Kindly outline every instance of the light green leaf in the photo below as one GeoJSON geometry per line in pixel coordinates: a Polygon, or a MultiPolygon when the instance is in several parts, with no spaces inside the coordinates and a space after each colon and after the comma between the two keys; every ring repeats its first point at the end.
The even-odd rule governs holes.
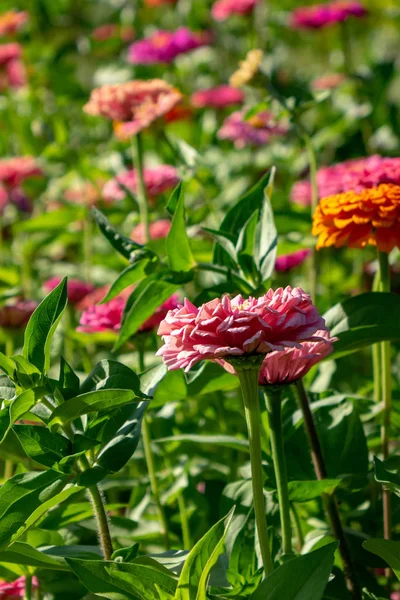
{"type": "Polygon", "coordinates": [[[171,270],[180,273],[185,273],[191,271],[194,267],[196,263],[193,256],[186,230],[184,211],[184,199],[181,187],[170,230],[167,237],[166,243],[168,258],[168,263],[171,270]]]}

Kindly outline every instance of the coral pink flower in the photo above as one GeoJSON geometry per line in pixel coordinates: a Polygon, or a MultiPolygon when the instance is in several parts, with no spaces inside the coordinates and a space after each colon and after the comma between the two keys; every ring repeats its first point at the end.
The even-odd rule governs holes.
{"type": "Polygon", "coordinates": [[[354,0],[335,0],[324,4],[320,4],[309,6],[296,8],[292,13],[290,23],[292,28],[299,29],[318,29],[338,23],[346,21],[350,17],[363,17],[367,14],[367,10],[361,2],[354,0]]]}
{"type": "Polygon", "coordinates": [[[240,90],[227,85],[223,85],[212,88],[200,90],[192,94],[191,99],[191,103],[197,108],[203,108],[208,107],[217,108],[223,108],[235,104],[242,103],[244,99],[244,93],[240,90]]]}
{"type": "MultiPolygon", "coordinates": [[[[6,582],[0,582],[0,599],[5,600],[16,600],[20,598],[24,598],[25,592],[25,582],[26,578],[23,576],[10,583],[6,582]]],[[[39,584],[37,579],[34,575],[32,578],[32,588],[37,589],[39,584]]]]}
{"type": "Polygon", "coordinates": [[[14,187],[19,185],[26,179],[35,176],[39,176],[43,174],[42,170],[38,166],[35,158],[28,156],[24,157],[19,157],[0,159],[0,180],[6,187],[14,187]]]}
{"type": "Polygon", "coordinates": [[[400,600],[400,593],[398,590],[397,592],[393,592],[390,597],[391,600],[400,600]]]}
{"type": "Polygon", "coordinates": [[[29,300],[15,300],[11,303],[5,304],[0,307],[0,327],[8,329],[17,329],[26,325],[37,306],[36,302],[29,300]]]}
{"type": "Polygon", "coordinates": [[[64,193],[64,198],[69,202],[77,204],[92,206],[96,204],[101,198],[102,194],[102,189],[104,182],[101,180],[99,180],[94,184],[88,181],[82,182],[68,189],[64,193]]]}
{"type": "Polygon", "coordinates": [[[222,358],[265,354],[274,350],[282,350],[286,347],[301,347],[299,342],[312,339],[316,331],[325,328],[325,322],[311,301],[309,295],[299,288],[286,287],[268,291],[263,297],[245,299],[240,294],[231,300],[227,295],[221,299],[217,298],[198,308],[186,299],[183,306],[169,312],[160,325],[158,333],[163,339],[164,345],[157,353],[170,370],[184,368],[187,372],[197,362],[207,359],[215,361],[222,358]]]}
{"type": "Polygon", "coordinates": [[[333,74],[328,74],[315,79],[313,81],[311,85],[312,89],[316,91],[332,90],[338,87],[346,80],[346,76],[341,73],[331,73],[333,74]]]}
{"type": "Polygon", "coordinates": [[[206,32],[196,33],[185,27],[181,27],[174,32],[160,30],[149,37],[133,43],[129,48],[128,61],[134,64],[147,64],[170,63],[180,54],[188,52],[210,43],[210,35],[206,32]]]}
{"type": "Polygon", "coordinates": [[[10,35],[14,34],[21,29],[28,19],[28,13],[25,11],[20,11],[10,10],[0,15],[0,36],[10,35]]]}
{"type": "Polygon", "coordinates": [[[20,58],[21,54],[21,46],[17,43],[6,44],[0,45],[0,91],[5,89],[8,87],[19,88],[26,84],[26,75],[25,68],[20,58]]]}
{"type": "MultiPolygon", "coordinates": [[[[147,192],[150,198],[155,197],[176,186],[179,182],[179,178],[176,169],[169,165],[160,165],[155,168],[144,168],[144,179],[147,192]]],[[[136,170],[133,169],[121,174],[107,182],[104,186],[102,191],[103,197],[106,202],[110,202],[123,199],[127,196],[124,188],[126,188],[136,195],[138,182],[136,170]]]]}
{"type": "MultiPolygon", "coordinates": [[[[155,240],[159,239],[166,238],[170,230],[171,226],[171,222],[167,219],[161,219],[149,224],[149,229],[150,239],[155,240]]],[[[145,244],[144,226],[140,222],[133,230],[130,237],[134,241],[139,244],[145,244]]]]}
{"type": "Polygon", "coordinates": [[[217,0],[214,4],[212,8],[212,15],[214,19],[219,21],[223,21],[227,19],[233,15],[246,15],[251,13],[256,5],[258,4],[258,0],[217,0]]]}
{"type": "Polygon", "coordinates": [[[271,113],[264,111],[247,119],[246,120],[244,111],[237,111],[227,117],[218,132],[219,139],[227,139],[233,141],[237,148],[242,148],[248,145],[253,145],[260,146],[269,142],[274,135],[282,135],[287,132],[287,128],[275,122],[271,113]]]}
{"type": "Polygon", "coordinates": [[[302,249],[292,253],[284,255],[277,257],[275,264],[275,269],[279,272],[286,272],[302,264],[310,254],[310,249],[302,249]]]}
{"type": "MultiPolygon", "coordinates": [[[[78,279],[68,279],[67,285],[67,289],[68,299],[70,303],[74,304],[78,303],[90,293],[95,289],[93,285],[78,279]]],[[[43,285],[44,288],[47,293],[51,292],[61,281],[61,277],[53,277],[46,281],[43,285]]]]}
{"type": "Polygon", "coordinates": [[[150,7],[156,7],[164,5],[172,4],[176,4],[176,1],[178,0],[144,0],[145,5],[149,6],[150,7]]]}
{"type": "Polygon", "coordinates": [[[2,44],[0,46],[0,65],[4,65],[11,60],[19,59],[21,57],[22,49],[19,43],[13,42],[14,43],[2,44]]]}

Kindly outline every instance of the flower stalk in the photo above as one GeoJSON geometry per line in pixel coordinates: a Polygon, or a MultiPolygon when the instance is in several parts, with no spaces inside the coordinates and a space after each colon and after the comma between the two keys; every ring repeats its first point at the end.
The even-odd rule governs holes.
{"type": "Polygon", "coordinates": [[[146,188],[144,178],[144,172],[143,149],[142,138],[139,132],[132,140],[132,149],[134,164],[136,169],[138,181],[137,189],[138,205],[139,203],[140,220],[144,229],[144,238],[146,243],[150,240],[148,204],[146,188]]]}
{"type": "Polygon", "coordinates": [[[249,368],[239,367],[235,363],[235,369],[238,376],[242,392],[249,440],[252,480],[254,506],[256,525],[265,574],[267,575],[271,573],[273,569],[273,564],[269,545],[263,485],[261,442],[259,396],[258,380],[259,372],[259,365],[254,365],[249,368]]]}

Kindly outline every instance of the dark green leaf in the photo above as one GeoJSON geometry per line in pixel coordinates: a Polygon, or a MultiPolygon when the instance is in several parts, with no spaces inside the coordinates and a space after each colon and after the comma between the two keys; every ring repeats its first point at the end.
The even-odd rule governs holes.
{"type": "Polygon", "coordinates": [[[133,391],[137,397],[148,398],[140,389],[141,383],[139,378],[134,371],[122,363],[112,360],[104,359],[95,365],[95,366],[83,383],[80,389],[81,393],[85,393],[97,390],[106,389],[123,389],[133,391]]]}
{"type": "Polygon", "coordinates": [[[190,246],[189,239],[187,235],[185,222],[184,199],[182,192],[182,187],[180,191],[170,230],[167,237],[166,243],[169,268],[173,271],[179,273],[185,273],[191,271],[196,264],[190,246]]]}
{"type": "Polygon", "coordinates": [[[400,541],[395,541],[383,539],[373,539],[371,538],[363,543],[364,549],[378,556],[387,562],[389,566],[394,572],[399,580],[400,578],[400,541]]]}
{"type": "Polygon", "coordinates": [[[72,452],[71,445],[68,439],[54,432],[52,434],[46,427],[27,425],[17,425],[13,428],[27,456],[39,463],[54,469],[59,461],[72,452]]]}
{"type": "Polygon", "coordinates": [[[146,258],[138,262],[131,264],[122,271],[114,282],[101,302],[102,303],[108,302],[114,298],[129,286],[135,284],[143,279],[147,273],[146,269],[151,259],[146,258]]]}
{"type": "Polygon", "coordinates": [[[321,496],[321,494],[332,494],[337,486],[340,485],[340,479],[326,479],[318,481],[292,481],[288,483],[289,499],[294,502],[305,502],[321,496]]]}
{"type": "Polygon", "coordinates": [[[26,543],[20,542],[15,542],[7,549],[0,552],[0,562],[5,562],[13,564],[30,566],[44,569],[48,569],[60,571],[65,571],[69,569],[62,560],[56,559],[33,547],[26,543]]]}
{"type": "Polygon", "coordinates": [[[64,399],[68,399],[78,394],[79,392],[80,382],[79,377],[75,374],[73,370],[70,366],[66,361],[62,355],[60,361],[60,366],[59,385],[64,399]]]}
{"type": "Polygon", "coordinates": [[[130,259],[132,252],[143,247],[141,246],[118,232],[118,231],[102,213],[97,208],[93,207],[92,210],[94,218],[101,231],[113,248],[117,250],[121,255],[127,259],[130,259]]]}
{"type": "Polygon", "coordinates": [[[384,463],[376,457],[374,457],[375,469],[375,478],[378,482],[383,484],[387,488],[394,492],[400,496],[400,474],[387,470],[384,463]]]}

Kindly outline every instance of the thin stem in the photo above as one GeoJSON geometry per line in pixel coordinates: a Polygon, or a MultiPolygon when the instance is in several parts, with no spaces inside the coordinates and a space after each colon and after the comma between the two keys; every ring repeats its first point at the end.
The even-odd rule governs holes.
{"type": "Polygon", "coordinates": [[[302,529],[301,524],[300,518],[295,504],[291,502],[291,510],[293,518],[293,520],[296,532],[297,542],[297,549],[300,554],[304,543],[304,537],[302,529]]]}
{"type": "MultiPolygon", "coordinates": [[[[333,533],[335,537],[339,542],[339,550],[342,560],[347,587],[352,596],[353,600],[361,600],[361,594],[357,579],[348,544],[343,528],[335,498],[331,495],[324,494],[322,499],[330,524],[333,533]]],[[[327,478],[327,470],[323,456],[320,442],[311,410],[307,394],[301,379],[296,382],[296,386],[299,404],[303,414],[305,428],[311,450],[311,457],[318,480],[322,480],[327,478]]]]}
{"type": "Polygon", "coordinates": [[[145,243],[149,241],[150,237],[149,230],[149,223],[148,204],[146,188],[144,180],[143,150],[141,134],[139,133],[132,139],[132,148],[138,183],[137,189],[137,193],[140,215],[140,220],[143,226],[145,243]]]}
{"type": "Polygon", "coordinates": [[[268,387],[263,387],[263,391],[267,407],[270,430],[270,439],[278,496],[280,514],[282,537],[282,549],[284,555],[289,555],[293,553],[292,546],[292,533],[290,513],[290,506],[287,477],[286,465],[284,451],[284,445],[282,423],[282,412],[281,408],[282,400],[282,390],[275,389],[268,387]]]}
{"type": "Polygon", "coordinates": [[[84,220],[83,241],[84,266],[85,270],[85,278],[88,283],[91,278],[92,256],[92,222],[91,224],[89,210],[86,215],[84,220]]]}
{"type": "Polygon", "coordinates": [[[29,575],[25,576],[25,583],[24,600],[32,600],[32,575],[29,575]]]}
{"type": "Polygon", "coordinates": [[[8,459],[5,460],[4,475],[4,480],[6,481],[12,477],[14,472],[14,464],[12,460],[8,459]]]}
{"type": "MultiPolygon", "coordinates": [[[[392,398],[391,359],[391,345],[389,341],[381,342],[382,378],[382,396],[384,411],[383,422],[381,430],[382,452],[384,461],[389,457],[390,429],[391,420],[392,398]]],[[[390,292],[391,288],[389,259],[387,253],[378,250],[378,254],[380,277],[380,290],[383,292],[390,292]]],[[[383,507],[384,539],[391,539],[391,493],[387,488],[383,488],[383,507]]]]}
{"type": "MultiPolygon", "coordinates": [[[[307,153],[308,159],[310,177],[311,193],[311,219],[313,216],[318,204],[319,196],[317,178],[317,162],[315,153],[310,136],[303,129],[302,136],[307,153]]],[[[316,249],[313,247],[310,255],[309,289],[312,300],[315,302],[317,294],[318,268],[318,257],[316,249]]]]}
{"type": "Polygon", "coordinates": [[[269,545],[263,485],[260,424],[260,415],[258,385],[259,368],[244,369],[235,367],[240,383],[243,397],[249,441],[252,479],[253,496],[256,524],[264,569],[266,576],[273,571],[273,564],[269,545]]]}
{"type": "Polygon", "coordinates": [[[177,496],[177,500],[180,514],[182,530],[183,546],[184,550],[190,550],[192,545],[190,530],[185,500],[181,491],[177,496]]]}

